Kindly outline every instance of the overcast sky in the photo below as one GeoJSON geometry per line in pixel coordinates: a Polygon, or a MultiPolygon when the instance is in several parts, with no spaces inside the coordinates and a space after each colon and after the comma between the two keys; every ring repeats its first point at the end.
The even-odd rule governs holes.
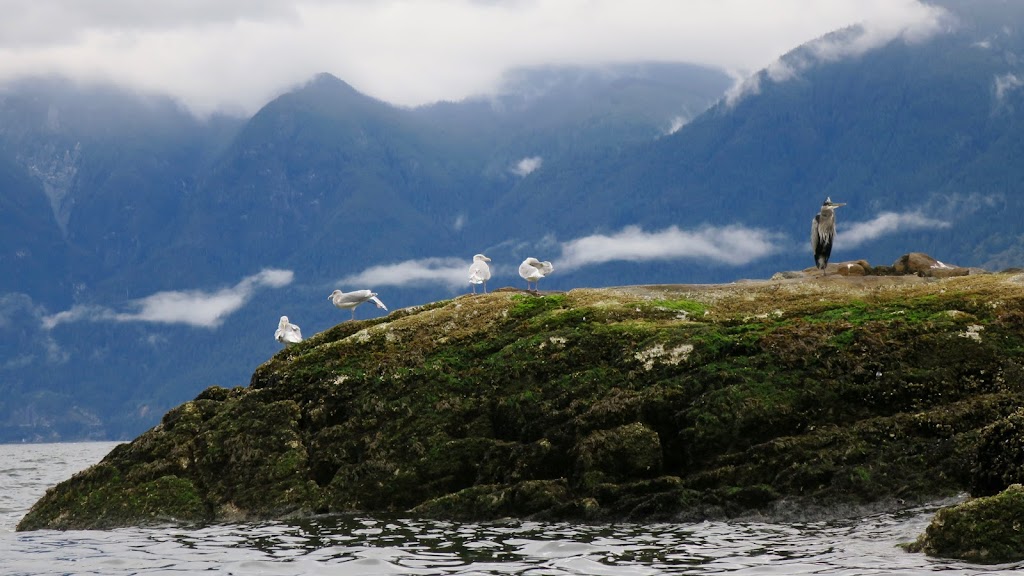
{"type": "Polygon", "coordinates": [[[639,60],[682,61],[718,66],[740,77],[766,67],[788,50],[833,30],[861,22],[871,27],[875,39],[894,35],[934,17],[934,10],[910,0],[0,0],[0,81],[36,73],[58,73],[80,79],[103,79],[148,91],[170,93],[199,114],[219,109],[250,113],[280,93],[320,72],[332,73],[366,94],[400,105],[416,105],[444,99],[454,100],[491,91],[506,68],[546,64],[590,64],[639,60]]]}

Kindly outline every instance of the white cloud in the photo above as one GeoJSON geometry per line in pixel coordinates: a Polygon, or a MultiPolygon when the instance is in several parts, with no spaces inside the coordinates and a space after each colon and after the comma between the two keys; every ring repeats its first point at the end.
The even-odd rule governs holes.
{"type": "Polygon", "coordinates": [[[919,212],[901,213],[883,212],[870,221],[853,223],[848,225],[841,224],[837,225],[836,247],[846,249],[855,247],[883,236],[910,230],[949,228],[952,224],[950,222],[929,217],[919,212]]]}
{"type": "Polygon", "coordinates": [[[676,116],[671,119],[669,127],[666,134],[670,135],[675,133],[679,131],[687,122],[687,118],[683,116],[676,116]]]}
{"type": "Polygon", "coordinates": [[[630,61],[685,61],[749,73],[763,68],[794,47],[834,30],[863,21],[872,22],[860,45],[894,33],[910,38],[930,12],[917,0],[635,0],[509,0],[500,2],[467,0],[215,0],[3,0],[0,23],[0,80],[31,74],[59,74],[82,80],[107,80],[140,90],[173,94],[198,113],[238,108],[251,113],[276,94],[321,72],[332,73],[369,95],[404,106],[491,92],[509,68],[543,64],[597,64],[630,61]]]}
{"type": "Polygon", "coordinates": [[[1011,72],[994,78],[995,92],[997,103],[1002,103],[1009,92],[1017,89],[1024,85],[1024,81],[1011,72]]]}
{"type": "Polygon", "coordinates": [[[952,15],[941,7],[917,2],[892,2],[891,11],[870,16],[839,31],[807,42],[803,49],[790,53],[771,62],[760,72],[749,77],[739,75],[725,97],[726,104],[731,106],[747,95],[758,94],[765,77],[778,84],[792,79],[816,64],[858,56],[897,40],[909,43],[920,42],[951,28],[954,20],[952,15]]]}
{"type": "Polygon", "coordinates": [[[393,264],[375,266],[344,278],[339,282],[354,289],[373,289],[379,286],[439,285],[444,285],[452,289],[468,286],[468,276],[469,260],[451,257],[437,257],[414,260],[409,260],[393,264]]]}
{"type": "Polygon", "coordinates": [[[216,328],[229,316],[243,307],[260,287],[279,288],[292,283],[294,275],[291,270],[265,269],[259,273],[245,278],[234,286],[211,292],[196,290],[159,292],[143,298],[130,301],[127,305],[128,311],[119,312],[105,307],[86,305],[76,305],[69,310],[42,317],[43,328],[50,329],[63,323],[86,321],[148,322],[170,324],[185,324],[198,327],[216,328]]]}
{"type": "Polygon", "coordinates": [[[542,156],[533,156],[531,157],[526,157],[522,159],[512,168],[512,172],[519,176],[524,177],[530,174],[540,168],[543,162],[542,156]]]}
{"type": "Polygon", "coordinates": [[[630,226],[613,235],[592,235],[563,243],[561,257],[556,264],[562,269],[571,269],[614,261],[687,260],[709,261],[730,265],[743,265],[780,251],[781,236],[764,230],[734,225],[721,227],[706,226],[692,231],[682,230],[675,226],[656,232],[647,232],[636,226],[630,226]]]}

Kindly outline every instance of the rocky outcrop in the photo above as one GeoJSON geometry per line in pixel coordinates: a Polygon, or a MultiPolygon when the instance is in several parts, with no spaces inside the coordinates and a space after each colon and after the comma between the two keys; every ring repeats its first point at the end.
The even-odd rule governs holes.
{"type": "Polygon", "coordinates": [[[893,264],[894,271],[898,274],[915,274],[921,276],[942,278],[969,275],[970,269],[946,264],[926,254],[915,252],[904,255],[893,264]]]}
{"type": "Polygon", "coordinates": [[[1024,486],[1015,483],[997,495],[973,499],[956,506],[939,510],[923,535],[909,547],[912,551],[923,551],[931,555],[989,564],[1019,561],[1024,558],[1024,486]]]}
{"type": "Polygon", "coordinates": [[[159,425],[111,452],[102,462],[49,490],[21,522],[18,529],[100,528],[156,522],[211,522],[337,512],[395,512],[460,519],[498,518],[682,520],[813,508],[819,510],[889,502],[911,504],[959,493],[976,482],[979,455],[998,452],[998,439],[1024,403],[1024,277],[1010,273],[939,279],[908,276],[817,276],[712,286],[640,286],[540,294],[501,290],[393,312],[382,319],[346,322],[283,350],[255,370],[248,388],[212,388],[166,414],[159,425]]]}
{"type": "MultiPolygon", "coordinates": [[[[983,270],[946,264],[924,253],[914,252],[903,255],[890,266],[883,265],[877,266],[872,266],[865,260],[860,260],[830,263],[827,267],[826,274],[835,274],[843,276],[902,276],[909,275],[933,278],[945,278],[987,273],[983,270]]],[[[814,267],[810,267],[798,272],[791,271],[777,273],[773,279],[788,279],[823,274],[820,270],[814,267]]]]}

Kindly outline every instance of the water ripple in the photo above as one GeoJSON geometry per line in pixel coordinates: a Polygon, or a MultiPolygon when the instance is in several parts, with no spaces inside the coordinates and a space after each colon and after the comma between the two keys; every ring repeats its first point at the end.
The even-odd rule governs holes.
{"type": "Polygon", "coordinates": [[[912,540],[925,528],[935,508],[927,507],[848,520],[778,524],[755,522],[724,522],[591,525],[513,521],[482,523],[458,523],[396,517],[331,516],[292,521],[218,525],[192,529],[174,527],[88,531],[14,533],[14,525],[46,488],[101,458],[114,444],[0,446],[0,544],[4,574],[159,574],[166,575],[195,573],[293,575],[449,575],[472,576],[508,575],[551,576],[604,575],[649,576],[677,574],[788,575],[880,575],[942,573],[952,576],[1017,574],[1024,564],[981,567],[905,553],[895,545],[912,540]]]}

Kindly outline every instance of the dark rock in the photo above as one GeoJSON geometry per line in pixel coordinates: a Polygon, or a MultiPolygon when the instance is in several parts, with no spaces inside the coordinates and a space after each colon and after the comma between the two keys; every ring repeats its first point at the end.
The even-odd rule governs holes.
{"type": "Polygon", "coordinates": [[[825,283],[813,278],[714,286],[644,286],[539,295],[500,291],[393,312],[375,320],[342,323],[280,352],[254,371],[249,388],[211,388],[165,415],[160,425],[114,450],[102,462],[49,490],[18,525],[21,530],[100,528],[171,521],[180,523],[270,519],[317,513],[409,513],[476,520],[503,517],[600,520],[696,519],[763,512],[782,506],[804,510],[836,510],[887,502],[917,503],[962,492],[973,483],[991,487],[1015,478],[1013,434],[1024,399],[1023,299],[1017,277],[995,274],[952,279],[846,277],[835,273],[825,283]],[[978,472],[983,465],[995,474],[989,479],[978,472]]]}
{"type": "Polygon", "coordinates": [[[1024,560],[1024,486],[1014,484],[995,496],[976,498],[959,505],[940,510],[935,516],[923,535],[914,543],[907,547],[912,551],[922,551],[933,556],[958,559],[973,562],[994,564],[1024,560]]]}
{"type": "Polygon", "coordinates": [[[987,496],[996,494],[1012,484],[1024,483],[1024,407],[982,429],[972,476],[971,493],[976,496],[987,496]]]}

